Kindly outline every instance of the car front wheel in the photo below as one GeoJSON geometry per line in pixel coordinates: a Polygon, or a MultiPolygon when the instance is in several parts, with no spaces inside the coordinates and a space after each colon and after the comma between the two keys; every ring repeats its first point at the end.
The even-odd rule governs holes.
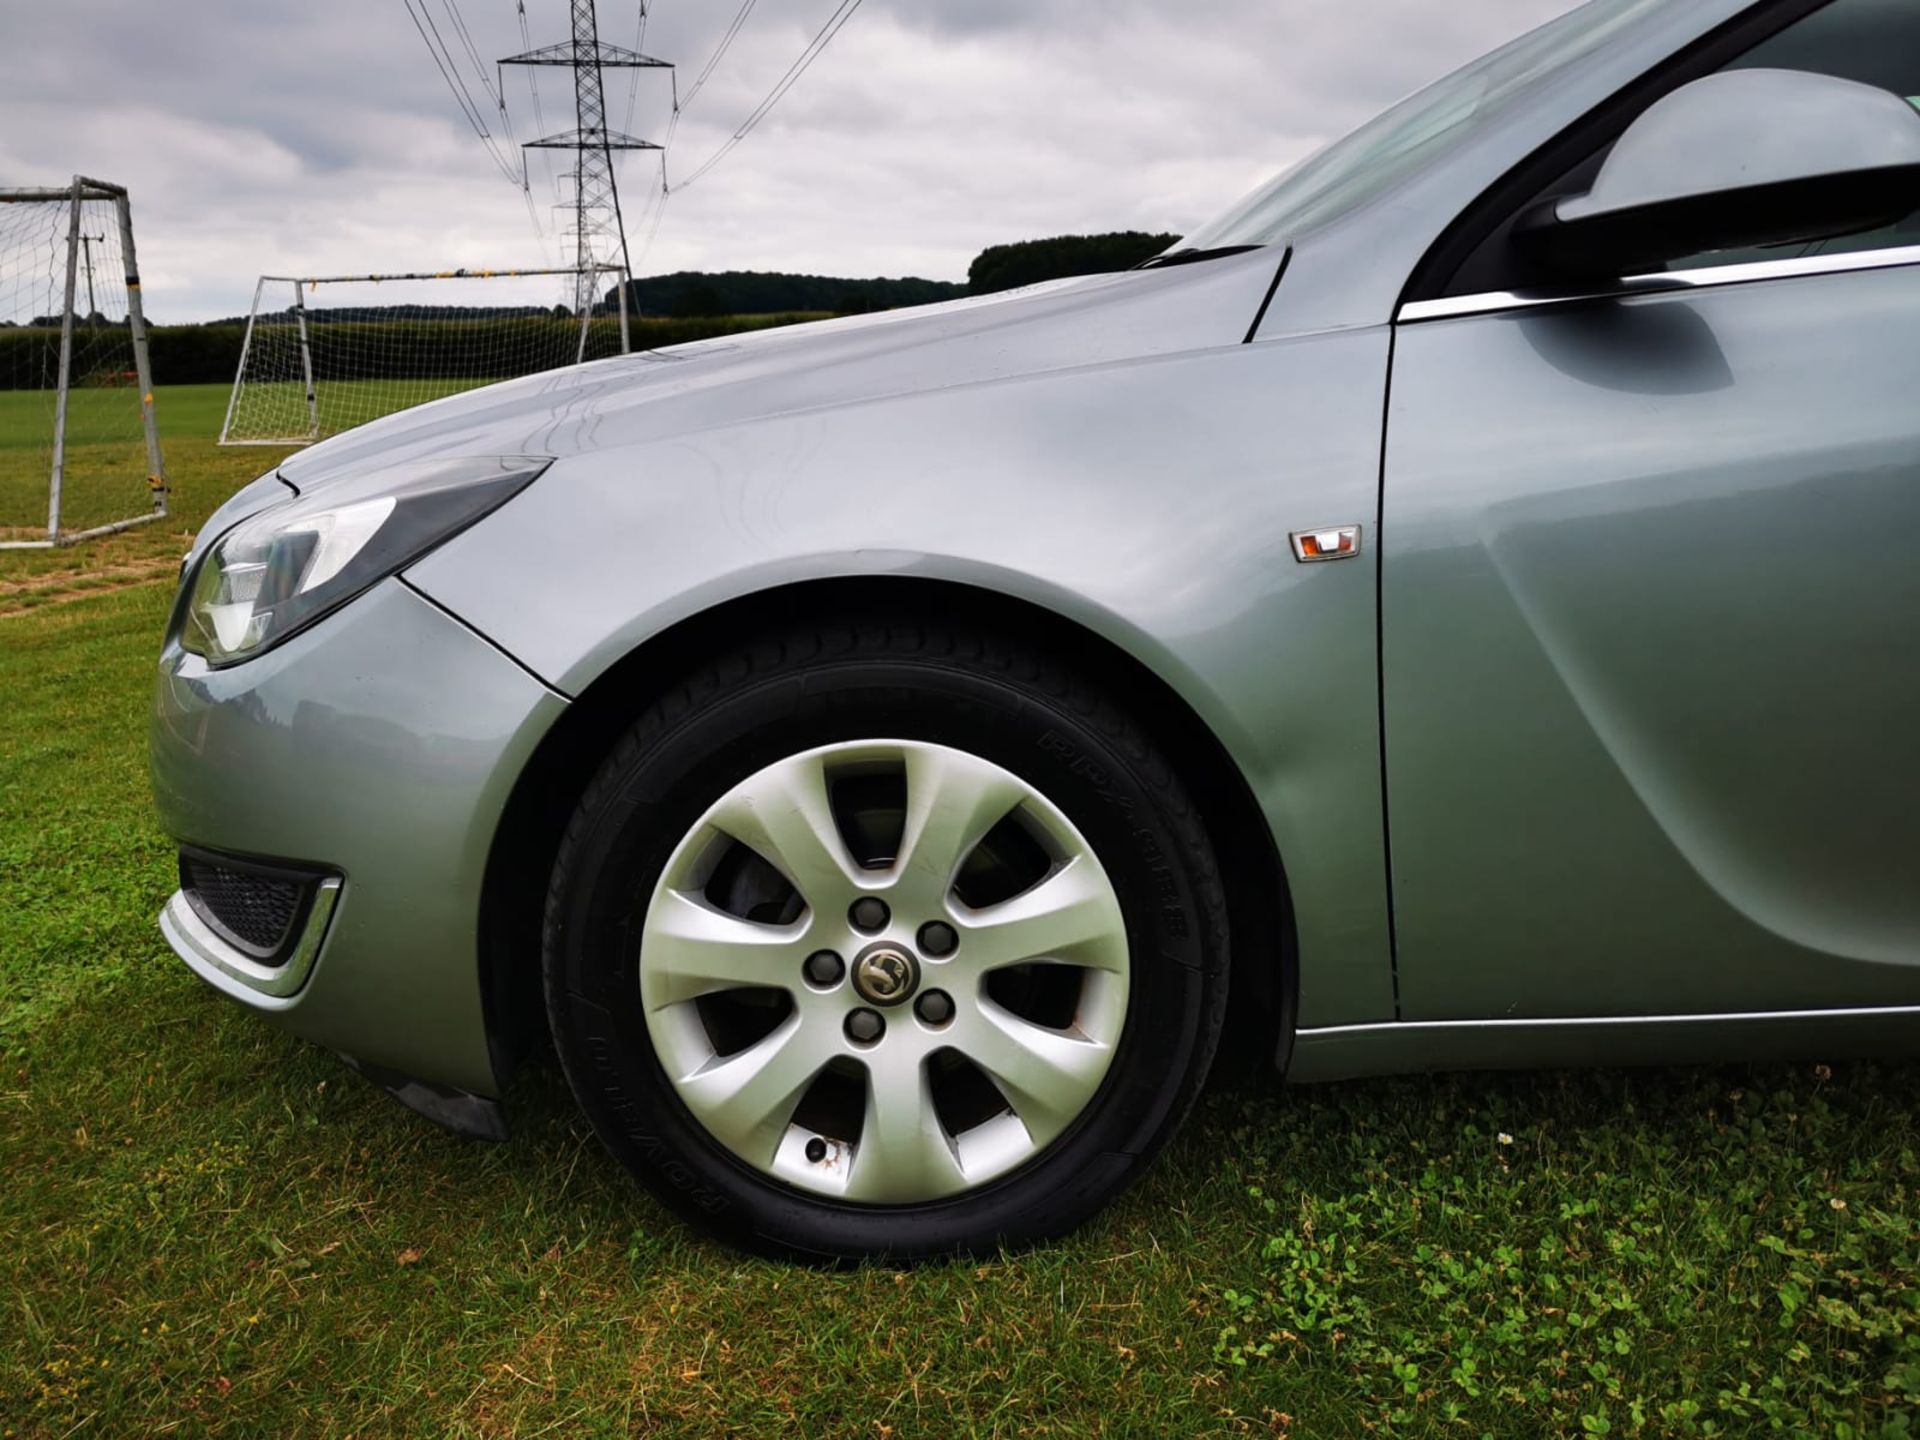
{"type": "Polygon", "coordinates": [[[1224,898],[1203,827],[1171,764],[1137,721],[1053,656],[959,630],[933,626],[797,629],[717,662],[653,706],[609,757],[579,805],[555,868],[546,917],[546,987],[556,1043],[574,1091],[610,1150],[671,1207],[754,1249],[823,1260],[908,1259],[1021,1245],[1068,1230],[1124,1187],[1163,1145],[1196,1096],[1220,1034],[1227,974],[1224,898]]]}

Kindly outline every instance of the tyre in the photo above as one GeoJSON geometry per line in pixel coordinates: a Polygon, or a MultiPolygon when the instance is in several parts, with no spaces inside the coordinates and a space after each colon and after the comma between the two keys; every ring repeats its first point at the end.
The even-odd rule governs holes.
{"type": "Polygon", "coordinates": [[[1124,1188],[1163,1146],[1199,1091],[1221,1031],[1227,992],[1227,933],[1221,882],[1199,817],[1171,765],[1135,719],[1047,652],[931,625],[796,629],[716,662],[651,707],[604,763],[573,815],[549,886],[544,947],[545,990],[557,1048],[575,1094],[610,1151],[669,1206],[740,1246],[819,1262],[910,1259],[1013,1248],[1068,1231],[1124,1188]]]}

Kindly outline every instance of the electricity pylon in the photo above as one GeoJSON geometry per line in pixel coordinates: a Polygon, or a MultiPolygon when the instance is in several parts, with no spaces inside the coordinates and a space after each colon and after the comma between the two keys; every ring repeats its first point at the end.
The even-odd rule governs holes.
{"type": "Polygon", "coordinates": [[[603,68],[671,68],[671,63],[598,39],[594,0],[571,0],[572,38],[569,42],[542,47],[502,60],[500,64],[567,67],[573,69],[576,106],[576,129],[526,142],[524,147],[576,150],[575,189],[574,262],[580,269],[578,303],[584,308],[596,303],[593,264],[619,262],[625,283],[632,278],[612,156],[614,151],[659,150],[659,145],[607,128],[602,76],[603,68]]]}

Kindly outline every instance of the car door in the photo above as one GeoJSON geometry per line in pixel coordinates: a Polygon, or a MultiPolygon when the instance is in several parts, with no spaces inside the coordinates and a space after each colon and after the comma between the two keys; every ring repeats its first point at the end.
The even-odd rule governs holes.
{"type": "MultiPolygon", "coordinates": [[[[1683,261],[1660,293],[1590,298],[1550,291],[1456,296],[1404,306],[1394,339],[1381,510],[1381,669],[1398,997],[1402,1019],[1706,1014],[1920,1003],[1920,237],[1909,223],[1830,245],[1683,261]]],[[[1920,6],[1888,0],[1836,0],[1734,62],[1825,71],[1920,97],[1920,6]]]]}

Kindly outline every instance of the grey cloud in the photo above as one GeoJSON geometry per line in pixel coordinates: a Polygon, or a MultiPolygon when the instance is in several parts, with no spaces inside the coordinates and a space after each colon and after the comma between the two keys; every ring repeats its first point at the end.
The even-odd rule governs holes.
{"type": "MultiPolygon", "coordinates": [[[[1034,235],[1131,226],[1182,231],[1408,91],[1569,6],[1566,0],[870,0],[769,119],[705,179],[670,200],[643,268],[777,268],[958,277],[982,245],[1034,235]]],[[[82,170],[131,185],[151,307],[164,318],[198,318],[243,310],[257,274],[522,263],[556,256],[556,158],[535,156],[531,169],[544,237],[464,124],[398,0],[345,0],[302,7],[256,0],[64,0],[60,5],[8,5],[0,57],[0,180],[45,184],[82,170]]],[[[724,141],[833,9],[834,0],[763,0],[678,127],[668,171],[682,177],[724,141]]],[[[688,86],[736,8],[731,0],[654,0],[644,48],[677,63],[688,86]]],[[[491,61],[521,46],[511,0],[458,0],[481,55],[491,61]]],[[[667,77],[643,73],[631,118],[636,133],[660,139],[671,115],[667,77]]],[[[634,224],[658,182],[655,156],[623,160],[622,183],[636,257],[647,232],[634,224]]],[[[526,0],[535,44],[563,38],[567,7],[560,0],[526,0]]],[[[538,75],[548,130],[573,124],[563,71],[538,75]]],[[[602,38],[632,44],[637,5],[600,0],[602,38]]],[[[507,99],[518,139],[535,129],[524,73],[507,72],[507,99]]],[[[609,74],[609,110],[617,127],[628,123],[628,80],[609,74]]],[[[425,0],[446,30],[445,0],[425,0]]]]}

